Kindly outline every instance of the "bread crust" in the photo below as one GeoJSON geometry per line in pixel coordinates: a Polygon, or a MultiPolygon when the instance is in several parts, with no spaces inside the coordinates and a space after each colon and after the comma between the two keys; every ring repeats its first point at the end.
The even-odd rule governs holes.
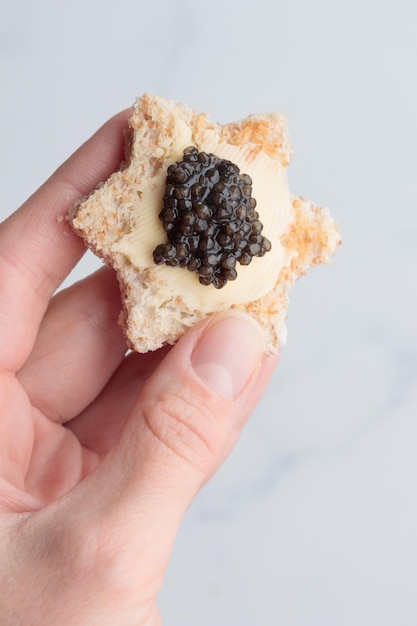
{"type": "MultiPolygon", "coordinates": [[[[71,211],[69,219],[74,229],[92,250],[117,272],[122,297],[123,309],[120,316],[120,324],[125,334],[129,347],[139,352],[154,350],[165,344],[174,344],[187,329],[207,316],[207,312],[189,305],[180,295],[168,298],[152,267],[138,269],[124,253],[115,250],[115,244],[140,227],[137,212],[131,209],[137,205],[146,189],[167,168],[166,147],[172,144],[179,129],[178,120],[190,130],[194,144],[202,149],[215,141],[237,146],[245,146],[253,161],[262,153],[275,160],[285,169],[291,161],[292,151],[285,116],[281,114],[252,115],[242,121],[221,126],[211,121],[207,114],[197,113],[185,105],[146,93],[135,104],[130,122],[130,135],[127,142],[130,151],[123,166],[71,211]]],[[[275,284],[269,292],[255,300],[238,304],[231,302],[227,308],[245,311],[255,318],[265,331],[265,354],[275,354],[286,341],[286,321],[288,306],[288,292],[299,276],[313,266],[328,262],[341,242],[339,230],[328,211],[301,197],[291,196],[292,221],[280,240],[281,244],[293,253],[290,262],[279,270],[275,284]]]]}

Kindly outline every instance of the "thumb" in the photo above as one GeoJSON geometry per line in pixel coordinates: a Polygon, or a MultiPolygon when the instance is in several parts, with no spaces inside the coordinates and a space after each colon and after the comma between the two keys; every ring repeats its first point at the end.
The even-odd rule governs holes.
{"type": "Polygon", "coordinates": [[[263,331],[252,318],[240,312],[230,312],[205,321],[188,332],[169,353],[145,385],[132,410],[121,438],[103,470],[106,484],[110,483],[111,477],[118,476],[120,481],[113,502],[113,511],[121,525],[131,522],[135,537],[146,537],[151,559],[155,564],[157,545],[162,551],[162,559],[167,558],[183,515],[202,484],[210,478],[230,451],[238,437],[243,426],[269,382],[276,359],[264,357],[263,331]]]}

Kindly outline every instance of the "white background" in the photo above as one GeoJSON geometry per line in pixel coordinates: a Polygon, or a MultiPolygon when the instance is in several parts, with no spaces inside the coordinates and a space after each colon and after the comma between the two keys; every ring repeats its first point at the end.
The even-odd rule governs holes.
{"type": "MultiPolygon", "coordinates": [[[[330,267],[316,269],[298,283],[291,297],[288,343],[273,382],[232,456],[191,507],[182,527],[159,603],[167,626],[417,626],[417,336],[416,327],[417,157],[417,17],[415,0],[364,0],[190,1],[154,2],[71,0],[0,0],[0,218],[6,217],[99,125],[146,90],[182,101],[224,123],[257,112],[285,111],[295,151],[289,173],[292,190],[330,208],[341,228],[345,244],[330,267]]],[[[89,254],[70,278],[71,282],[98,266],[89,254]]]]}

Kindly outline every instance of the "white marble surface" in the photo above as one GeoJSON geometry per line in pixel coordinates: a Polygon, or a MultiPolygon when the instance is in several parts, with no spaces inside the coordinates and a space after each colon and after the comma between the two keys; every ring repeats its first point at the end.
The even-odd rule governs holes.
{"type": "MultiPolygon", "coordinates": [[[[417,14],[414,0],[350,0],[310,0],[177,2],[17,0],[0,0],[0,122],[1,218],[13,211],[98,125],[146,90],[184,101],[223,122],[242,117],[253,111],[286,111],[296,154],[289,175],[293,190],[330,207],[343,232],[344,245],[332,266],[316,269],[298,283],[291,300],[288,343],[270,388],[227,464],[199,496],[184,521],[160,601],[166,626],[417,626],[417,337],[416,326],[417,208],[416,159],[417,131],[417,14]]],[[[71,278],[80,277],[97,265],[88,255],[71,278]]]]}

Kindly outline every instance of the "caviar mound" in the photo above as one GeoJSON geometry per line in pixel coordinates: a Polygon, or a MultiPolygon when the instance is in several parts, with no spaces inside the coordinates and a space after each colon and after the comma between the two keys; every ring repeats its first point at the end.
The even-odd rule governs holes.
{"type": "Polygon", "coordinates": [[[193,145],[183,150],[183,160],[174,163],[168,167],[162,209],[159,216],[169,241],[156,247],[153,253],[154,262],[159,265],[186,267],[189,271],[198,273],[200,284],[211,285],[218,289],[224,287],[227,282],[237,279],[236,264],[248,265],[254,256],[262,256],[271,249],[271,242],[261,234],[263,229],[256,207],[256,200],[252,196],[252,179],[246,174],[240,174],[240,168],[230,161],[221,159],[214,155],[201,152],[193,145]]]}

